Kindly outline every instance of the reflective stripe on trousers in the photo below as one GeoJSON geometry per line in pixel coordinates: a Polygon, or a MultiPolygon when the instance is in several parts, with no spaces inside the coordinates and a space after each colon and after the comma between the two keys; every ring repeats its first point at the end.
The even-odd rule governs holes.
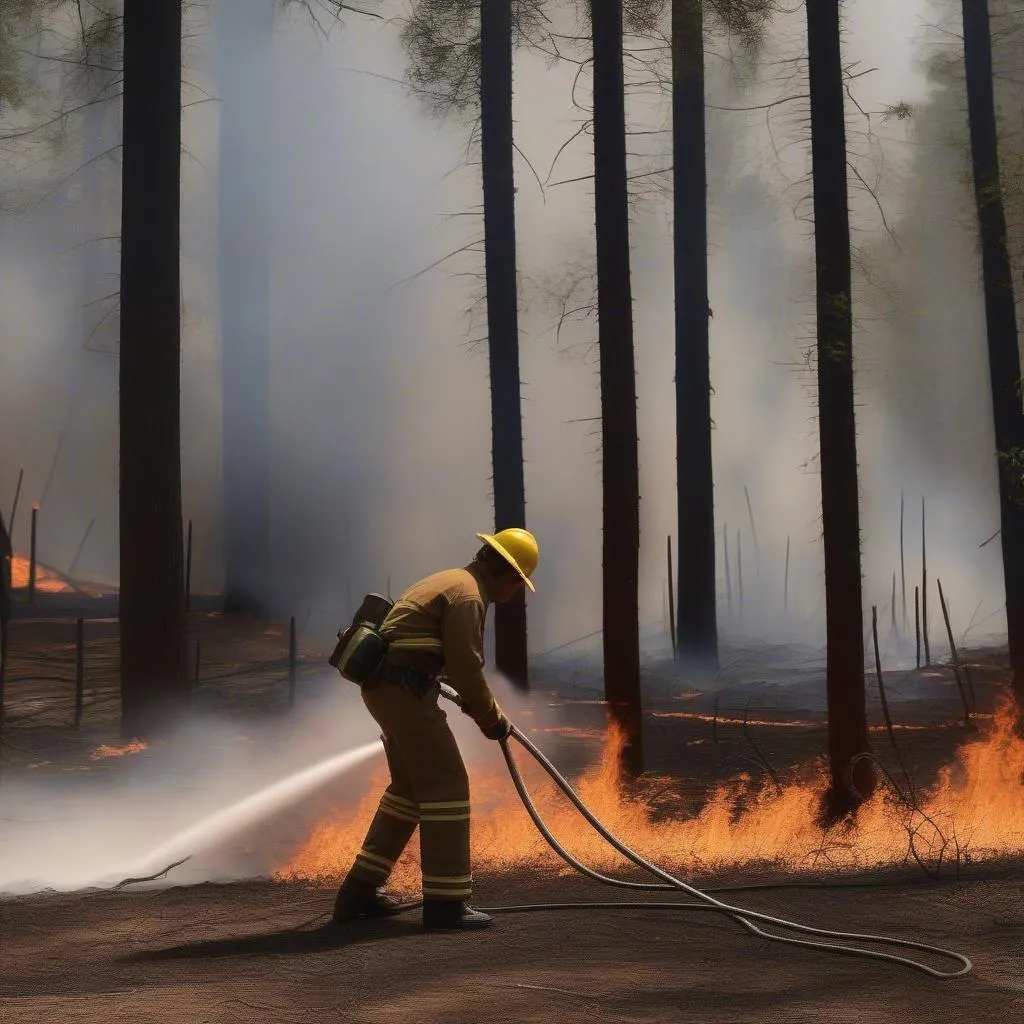
{"type": "Polygon", "coordinates": [[[419,699],[406,688],[386,681],[362,692],[365,705],[380,726],[391,778],[350,873],[380,886],[388,877],[419,824],[424,898],[462,900],[471,896],[470,833],[470,805],[467,773],[444,711],[437,706],[439,687],[436,683],[419,699]]]}

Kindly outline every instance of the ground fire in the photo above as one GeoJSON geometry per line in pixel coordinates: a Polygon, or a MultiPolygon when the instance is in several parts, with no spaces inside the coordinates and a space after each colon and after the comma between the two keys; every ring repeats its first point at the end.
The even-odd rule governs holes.
{"type": "MultiPolygon", "coordinates": [[[[934,787],[916,793],[911,807],[884,785],[859,812],[855,829],[823,834],[811,814],[828,781],[822,766],[808,765],[780,792],[773,784],[755,785],[745,773],[717,786],[698,815],[682,820],[663,816],[644,792],[626,794],[618,785],[617,761],[621,738],[613,726],[607,730],[600,759],[578,782],[577,789],[585,803],[612,832],[642,855],[670,870],[694,873],[757,865],[801,872],[894,866],[912,859],[933,870],[958,858],[976,860],[1024,852],[1024,741],[1014,733],[1011,704],[980,724],[980,736],[961,745],[952,764],[943,768],[934,787]]],[[[516,869],[571,873],[544,842],[522,806],[503,767],[473,779],[474,818],[472,836],[475,869],[478,875],[516,869]]],[[[335,882],[347,872],[388,777],[385,770],[374,776],[370,790],[358,804],[319,823],[301,849],[275,873],[278,878],[335,882]]],[[[627,863],[594,834],[530,759],[520,756],[518,762],[544,819],[570,852],[597,870],[611,871],[627,863]]],[[[396,889],[413,895],[420,885],[415,838],[391,878],[396,889]]],[[[651,780],[650,789],[663,789],[666,779],[651,780]]],[[[906,795],[907,787],[901,778],[892,779],[906,795]]]]}
{"type": "Polygon", "coordinates": [[[90,755],[90,759],[95,760],[117,757],[122,757],[141,752],[147,749],[147,744],[137,740],[122,746],[101,745],[92,751],[90,755]]]}
{"type": "MultiPolygon", "coordinates": [[[[36,570],[35,587],[37,591],[48,593],[71,593],[73,588],[50,569],[44,567],[37,563],[36,570]]],[[[28,588],[30,579],[30,561],[27,557],[20,555],[14,555],[11,562],[11,589],[28,588]]]]}

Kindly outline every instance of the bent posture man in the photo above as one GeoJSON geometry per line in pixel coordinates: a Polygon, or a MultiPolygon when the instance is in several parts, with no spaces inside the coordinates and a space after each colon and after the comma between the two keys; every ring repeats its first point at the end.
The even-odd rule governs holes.
{"type": "Polygon", "coordinates": [[[418,825],[420,829],[424,927],[428,929],[486,927],[492,918],[467,906],[471,891],[469,784],[466,770],[444,712],[438,706],[440,672],[463,699],[463,707],[490,740],[507,738],[510,727],[483,675],[483,630],[488,604],[510,600],[524,585],[534,590],[531,578],[538,561],[537,541],[528,531],[512,527],[494,535],[477,534],[484,544],[470,565],[433,574],[402,593],[380,627],[390,644],[387,659],[377,678],[362,688],[363,703],[380,726],[391,777],[363,844],[336,897],[333,922],[389,915],[398,910],[397,900],[379,891],[418,825]]]}

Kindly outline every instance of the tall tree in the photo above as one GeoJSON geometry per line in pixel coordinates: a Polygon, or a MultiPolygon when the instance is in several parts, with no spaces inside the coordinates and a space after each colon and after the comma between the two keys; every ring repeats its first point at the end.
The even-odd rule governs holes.
{"type": "Polygon", "coordinates": [[[678,531],[676,625],[679,655],[690,671],[715,674],[718,667],[716,576],[709,336],[707,183],[705,135],[705,13],[724,31],[736,37],[749,54],[758,51],[766,23],[773,10],[772,0],[671,0],[675,321],[675,356],[678,531]]]}
{"type": "MultiPolygon", "coordinates": [[[[526,31],[544,21],[538,0],[418,0],[402,36],[409,58],[408,79],[438,116],[474,108],[479,103],[484,211],[485,272],[491,395],[492,461],[495,527],[526,526],[519,357],[512,90],[512,52],[526,31]]],[[[495,610],[495,659],[497,668],[520,689],[528,689],[526,604],[523,595],[495,610]]]]}
{"type": "Polygon", "coordinates": [[[827,632],[828,739],[831,782],[822,810],[831,818],[853,810],[874,788],[874,774],[868,759],[853,760],[868,749],[865,710],[864,652],[852,334],[851,271],[843,70],[841,61],[839,0],[807,0],[807,11],[817,312],[817,375],[827,632]]]}
{"type": "Polygon", "coordinates": [[[1019,708],[1024,712],[1024,417],[1014,289],[1000,172],[998,137],[993,90],[992,46],[988,0],[962,0],[964,51],[973,178],[981,244],[982,272],[999,485],[1001,532],[1008,640],[1014,692],[1019,708]]]}
{"type": "MultiPolygon", "coordinates": [[[[513,0],[480,0],[480,101],[487,315],[490,365],[493,487],[496,529],[526,525],[521,406],[517,296],[515,197],[513,157],[513,0]]],[[[526,598],[522,592],[511,601],[495,606],[495,667],[521,689],[528,689],[526,598]]]]}
{"type": "Polygon", "coordinates": [[[593,48],[593,114],[599,342],[602,443],[603,532],[603,639],[605,696],[625,738],[620,765],[626,775],[637,775],[643,770],[638,611],[639,521],[638,439],[629,242],[629,217],[623,53],[623,0],[590,0],[593,48]]]}
{"type": "Polygon", "coordinates": [[[232,611],[258,611],[264,607],[270,590],[270,409],[269,405],[270,343],[270,222],[271,178],[274,148],[266,146],[268,120],[273,108],[271,95],[274,0],[215,0],[217,71],[220,104],[218,182],[218,284],[222,347],[225,609],[232,611]]]}
{"type": "Polygon", "coordinates": [[[143,0],[124,0],[122,203],[120,287],[120,588],[122,732],[139,737],[161,730],[174,711],[184,706],[187,694],[180,463],[180,288],[181,2],[173,0],[154,5],[143,0]]]}
{"type": "Polygon", "coordinates": [[[707,190],[705,140],[704,55],[704,0],[672,0],[673,193],[674,199],[675,360],[677,469],[678,563],[677,635],[679,655],[691,670],[717,672],[718,663],[714,506],[710,393],[708,277],[707,262],[707,190]]]}

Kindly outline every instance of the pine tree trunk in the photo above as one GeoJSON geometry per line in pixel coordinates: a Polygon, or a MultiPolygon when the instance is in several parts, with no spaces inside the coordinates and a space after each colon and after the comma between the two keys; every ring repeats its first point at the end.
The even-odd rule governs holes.
{"type": "Polygon", "coordinates": [[[854,808],[873,789],[874,777],[869,761],[861,760],[851,772],[851,759],[868,749],[865,713],[864,652],[852,339],[851,274],[843,84],[840,42],[839,0],[811,0],[807,3],[817,295],[817,373],[827,630],[828,737],[831,783],[824,810],[833,816],[854,808]]]}
{"type": "Polygon", "coordinates": [[[179,201],[181,127],[181,1],[155,4],[124,0],[122,203],[120,290],[120,596],[122,733],[133,736],[148,736],[168,726],[175,712],[184,709],[187,696],[180,465],[180,346],[179,201]]]}
{"type": "MultiPolygon", "coordinates": [[[[518,334],[515,205],[513,160],[512,75],[512,0],[481,0],[481,128],[487,308],[491,389],[492,452],[495,528],[525,527],[525,505],[518,334]]],[[[495,606],[495,659],[497,669],[522,690],[528,689],[527,641],[525,595],[521,593],[514,600],[495,606]]]]}
{"type": "Polygon", "coordinates": [[[271,173],[274,147],[267,144],[267,125],[271,110],[273,0],[215,0],[218,90],[220,99],[218,185],[218,282],[222,349],[225,610],[254,613],[265,609],[272,592],[270,576],[269,330],[271,173]]]}
{"type": "Polygon", "coordinates": [[[707,197],[705,139],[703,0],[672,0],[675,321],[678,547],[678,574],[677,631],[679,656],[691,670],[714,674],[718,667],[714,504],[711,430],[707,250],[707,197]]]}
{"type": "Polygon", "coordinates": [[[1015,697],[1020,708],[1024,710],[1024,478],[1024,418],[1013,277],[1007,245],[1007,227],[999,169],[998,142],[993,89],[992,48],[987,0],[963,0],[964,49],[973,175],[981,241],[982,268],[996,448],[998,463],[1002,549],[1009,649],[1015,697]]]}
{"type": "Polygon", "coordinates": [[[603,630],[605,694],[613,716],[626,735],[620,766],[626,775],[636,775],[643,771],[638,621],[639,503],[637,420],[629,246],[629,225],[623,61],[623,0],[591,0],[593,40],[595,199],[602,435],[603,503],[603,630]]]}

